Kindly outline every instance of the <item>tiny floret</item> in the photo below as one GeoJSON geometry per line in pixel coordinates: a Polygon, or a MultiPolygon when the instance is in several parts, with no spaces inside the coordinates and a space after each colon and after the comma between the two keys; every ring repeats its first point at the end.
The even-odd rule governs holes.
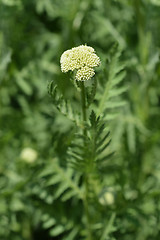
{"type": "Polygon", "coordinates": [[[61,66],[61,71],[64,72],[68,72],[69,70],[73,71],[76,70],[76,80],[81,81],[83,81],[91,79],[95,74],[93,67],[96,67],[100,65],[100,60],[98,56],[96,55],[95,51],[92,47],[85,45],[80,45],[82,46],[72,48],[72,49],[65,51],[62,55],[60,60],[61,66]]]}

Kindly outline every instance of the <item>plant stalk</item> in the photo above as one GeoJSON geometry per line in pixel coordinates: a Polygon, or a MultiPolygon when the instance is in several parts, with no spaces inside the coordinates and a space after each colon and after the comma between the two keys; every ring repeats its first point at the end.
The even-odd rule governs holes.
{"type": "MultiPolygon", "coordinates": [[[[85,173],[84,180],[85,188],[85,192],[84,201],[83,199],[85,213],[86,217],[87,231],[87,240],[93,240],[91,226],[90,220],[89,207],[88,197],[89,191],[88,173],[85,173]]],[[[86,124],[87,117],[86,108],[86,96],[84,82],[81,82],[81,97],[82,113],[83,127],[84,143],[84,148],[85,146],[85,139],[87,135],[86,124]]]]}
{"type": "Polygon", "coordinates": [[[86,115],[86,98],[84,82],[81,82],[81,99],[82,109],[82,113],[83,127],[83,133],[85,137],[87,133],[86,131],[86,127],[85,126],[87,118],[86,115]]]}

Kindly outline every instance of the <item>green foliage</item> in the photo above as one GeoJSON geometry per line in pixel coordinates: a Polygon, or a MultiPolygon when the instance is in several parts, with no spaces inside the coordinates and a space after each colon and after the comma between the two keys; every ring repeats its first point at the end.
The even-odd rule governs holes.
{"type": "Polygon", "coordinates": [[[160,166],[159,162],[160,150],[160,120],[159,102],[160,96],[160,52],[159,17],[160,5],[158,0],[119,0],[115,1],[95,0],[53,0],[0,0],[0,160],[0,239],[7,240],[46,240],[53,239],[72,240],[87,239],[88,229],[92,228],[94,240],[138,240],[159,239],[160,233],[159,223],[160,205],[160,166]],[[86,94],[87,120],[85,124],[81,118],[80,84],[73,82],[74,76],[61,73],[59,63],[60,57],[64,50],[86,43],[94,48],[101,60],[101,67],[97,68],[95,76],[92,80],[85,83],[86,94]],[[89,206],[88,211],[91,221],[87,224],[86,211],[83,206],[87,199],[89,206]],[[87,135],[83,135],[85,127],[87,135]],[[89,188],[86,194],[86,184],[89,188]],[[48,87],[49,97],[47,91],[47,83],[48,87]]]}
{"type": "Polygon", "coordinates": [[[80,114],[77,110],[77,113],[73,108],[70,101],[65,99],[62,93],[58,92],[58,88],[56,84],[55,86],[53,81],[51,81],[48,86],[48,91],[52,98],[54,104],[58,110],[59,111],[70,120],[71,120],[76,123],[79,124],[80,118],[80,114]]]}
{"type": "MultiPolygon", "coordinates": [[[[109,67],[105,66],[104,70],[104,74],[101,77],[103,82],[99,92],[98,97],[99,103],[97,107],[98,109],[98,115],[103,114],[109,119],[113,119],[115,117],[116,113],[109,114],[109,110],[115,111],[114,110],[115,108],[122,107],[126,102],[118,97],[127,90],[126,86],[121,86],[121,82],[122,82],[126,74],[125,70],[124,72],[124,67],[125,67],[124,63],[119,63],[119,58],[121,54],[121,51],[117,48],[116,44],[112,49],[111,58],[110,57],[109,67]],[[109,68],[108,70],[107,72],[107,68],[109,68]]],[[[106,65],[108,65],[107,62],[106,65]]]]}
{"type": "Polygon", "coordinates": [[[109,132],[105,133],[104,132],[105,127],[104,123],[101,123],[99,117],[97,118],[94,112],[95,111],[92,111],[90,117],[90,123],[88,127],[88,136],[84,137],[84,136],[80,134],[78,135],[69,149],[69,162],[72,163],[73,167],[77,169],[79,171],[86,172],[90,172],[100,170],[98,171],[104,170],[104,166],[106,161],[113,153],[109,152],[107,152],[110,141],[108,138],[109,136],[109,132]],[[85,142],[84,147],[83,145],[83,141],[85,142]]]}
{"type": "Polygon", "coordinates": [[[40,174],[39,176],[40,180],[42,177],[47,177],[47,181],[45,182],[45,186],[47,187],[55,185],[59,185],[57,189],[54,194],[53,199],[54,200],[61,198],[62,201],[66,201],[71,198],[71,197],[76,196],[80,199],[82,199],[82,192],[80,188],[79,190],[79,179],[78,175],[74,176],[74,171],[71,169],[64,169],[58,165],[58,161],[55,159],[53,159],[51,165],[47,166],[46,167],[40,174]]]}
{"type": "MultiPolygon", "coordinates": [[[[81,200],[83,197],[83,191],[79,186],[80,176],[76,175],[72,169],[66,169],[59,165],[57,159],[52,159],[49,165],[45,166],[45,168],[38,175],[39,180],[45,179],[43,186],[43,191],[34,191],[42,200],[48,204],[54,204],[60,211],[60,207],[58,203],[60,200],[64,203],[70,201],[70,204],[74,204],[74,198],[81,200]],[[50,195],[50,189],[55,194],[50,195]]],[[[75,219],[73,213],[68,212],[68,214],[66,210],[66,216],[61,215],[57,214],[60,212],[53,211],[52,216],[49,212],[48,214],[44,213],[42,217],[42,224],[45,229],[50,229],[50,236],[57,236],[62,234],[65,236],[64,239],[73,239],[78,233],[79,229],[78,222],[76,227],[74,227],[74,223],[75,219]]]]}

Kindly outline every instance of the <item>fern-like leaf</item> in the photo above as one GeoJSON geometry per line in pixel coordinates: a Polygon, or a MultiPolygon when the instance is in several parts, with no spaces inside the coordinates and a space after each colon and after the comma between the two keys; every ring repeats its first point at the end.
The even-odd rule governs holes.
{"type": "Polygon", "coordinates": [[[126,102],[121,100],[120,95],[126,91],[128,87],[124,86],[120,86],[121,83],[125,77],[126,73],[124,69],[125,68],[125,64],[119,62],[119,59],[121,55],[121,51],[116,47],[115,47],[111,57],[111,60],[108,67],[104,70],[104,78],[105,80],[107,76],[107,81],[102,85],[99,93],[98,94],[99,106],[98,104],[97,113],[99,115],[106,115],[104,119],[114,118],[116,114],[111,113],[105,114],[108,109],[112,110],[112,111],[116,109],[117,108],[121,107],[126,104],[126,102]],[[107,68],[109,68],[108,72],[107,68]]]}
{"type": "Polygon", "coordinates": [[[83,135],[77,135],[77,137],[74,141],[74,142],[71,146],[68,151],[68,160],[71,165],[79,171],[83,172],[94,173],[95,173],[97,169],[101,169],[101,164],[103,163],[110,158],[113,154],[114,153],[110,152],[109,146],[111,142],[111,140],[109,137],[109,131],[105,132],[105,125],[102,121],[101,123],[100,117],[96,117],[96,115],[94,111],[92,111],[90,115],[90,123],[88,126],[87,136],[84,137],[83,135]]]}
{"type": "Polygon", "coordinates": [[[78,125],[80,124],[80,113],[74,110],[69,100],[66,100],[63,96],[58,90],[58,88],[56,84],[54,84],[54,81],[51,81],[48,85],[48,91],[50,95],[52,98],[54,104],[58,110],[60,112],[69,119],[78,125]]]}
{"type": "Polygon", "coordinates": [[[45,187],[48,187],[53,186],[54,188],[54,200],[59,199],[63,200],[61,201],[66,201],[74,196],[75,196],[80,199],[84,198],[83,197],[83,193],[82,190],[79,186],[79,179],[77,174],[75,177],[73,169],[65,169],[59,166],[58,161],[55,159],[54,159],[51,164],[46,167],[40,174],[39,177],[42,178],[42,177],[45,178],[45,187]]]}

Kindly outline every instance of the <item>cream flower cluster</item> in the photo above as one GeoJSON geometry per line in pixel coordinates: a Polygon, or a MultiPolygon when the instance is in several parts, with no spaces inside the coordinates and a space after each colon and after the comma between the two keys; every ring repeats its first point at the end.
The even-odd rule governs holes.
{"type": "Polygon", "coordinates": [[[94,75],[95,73],[93,67],[96,67],[100,65],[100,61],[99,57],[95,54],[95,50],[91,47],[84,45],[80,45],[82,46],[72,48],[72,49],[65,51],[62,55],[60,60],[62,73],[63,72],[67,72],[70,70],[72,71],[77,70],[76,75],[76,80],[81,81],[83,81],[91,79],[94,75]]]}

